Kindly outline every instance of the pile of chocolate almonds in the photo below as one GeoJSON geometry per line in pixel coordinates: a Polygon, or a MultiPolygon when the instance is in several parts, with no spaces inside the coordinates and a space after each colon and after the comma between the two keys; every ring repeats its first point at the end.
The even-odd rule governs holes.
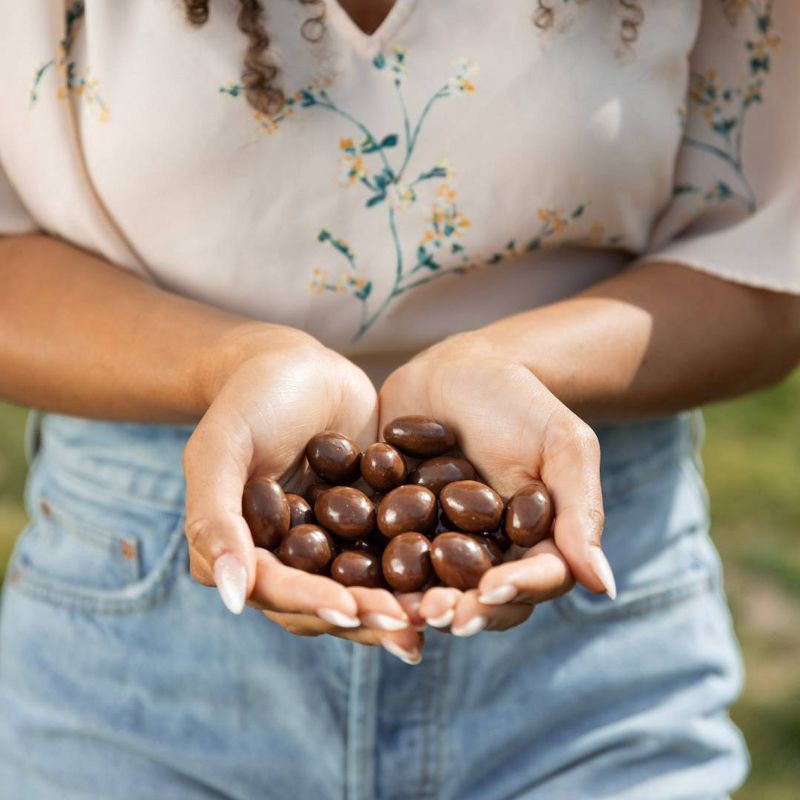
{"type": "Polygon", "coordinates": [[[440,584],[464,590],[476,587],[483,573],[503,560],[512,544],[527,549],[549,535],[553,519],[552,502],[542,482],[534,481],[516,493],[506,504],[496,491],[480,480],[473,465],[453,451],[456,445],[455,436],[444,424],[425,416],[403,416],[391,422],[383,429],[384,442],[371,444],[362,453],[354,441],[341,433],[328,431],[315,435],[305,448],[308,464],[320,481],[309,486],[304,496],[285,492],[275,480],[255,477],[245,485],[242,511],[257,546],[274,551],[286,565],[312,573],[327,575],[346,586],[389,587],[399,592],[415,592],[440,584]]]}

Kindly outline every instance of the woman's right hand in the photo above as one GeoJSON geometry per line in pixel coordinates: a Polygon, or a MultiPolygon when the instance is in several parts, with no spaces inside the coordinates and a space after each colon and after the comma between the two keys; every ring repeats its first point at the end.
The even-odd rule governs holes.
{"type": "Polygon", "coordinates": [[[209,407],[185,446],[184,467],[187,487],[185,528],[189,546],[191,575],[203,585],[216,586],[229,610],[238,614],[246,603],[261,609],[273,620],[296,635],[329,633],[366,644],[382,644],[392,653],[412,664],[419,660],[423,641],[397,599],[386,590],[343,587],[329,578],[307,574],[282,564],[274,554],[254,546],[249,528],[242,515],[242,492],[248,478],[265,475],[295,489],[302,479],[304,447],[313,434],[331,429],[350,435],[363,447],[376,440],[378,414],[376,392],[369,378],[351,362],[298,330],[251,323],[232,332],[209,368],[209,407]]]}

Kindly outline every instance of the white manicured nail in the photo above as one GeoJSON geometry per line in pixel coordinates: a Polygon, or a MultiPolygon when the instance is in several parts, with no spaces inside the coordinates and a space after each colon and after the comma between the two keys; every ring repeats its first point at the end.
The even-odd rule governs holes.
{"type": "Polygon", "coordinates": [[[226,553],[216,559],[214,566],[214,578],[220,596],[227,609],[235,615],[241,614],[245,606],[247,583],[247,576],[245,568],[236,556],[226,553]]]}
{"type": "Polygon", "coordinates": [[[422,661],[422,656],[419,650],[415,648],[412,650],[406,650],[391,640],[386,640],[381,643],[385,650],[405,663],[409,665],[417,665],[422,661]]]}
{"type": "Polygon", "coordinates": [[[454,626],[451,630],[454,636],[463,637],[470,637],[480,632],[487,626],[488,622],[487,617],[479,615],[472,618],[465,623],[459,626],[454,626]]]}
{"type": "Polygon", "coordinates": [[[435,628],[444,628],[450,625],[454,616],[454,609],[449,609],[438,617],[432,618],[428,618],[427,621],[428,625],[435,628]]]}
{"type": "Polygon", "coordinates": [[[319,617],[330,624],[342,628],[355,628],[361,626],[361,621],[356,617],[347,615],[337,610],[328,608],[319,608],[316,613],[319,617]]]}
{"type": "Polygon", "coordinates": [[[397,631],[405,629],[409,624],[408,620],[404,621],[388,615],[379,613],[371,613],[363,616],[362,621],[367,627],[390,631],[397,631]]]}
{"type": "Polygon", "coordinates": [[[517,588],[510,584],[506,584],[479,596],[479,602],[488,605],[499,605],[504,604],[512,600],[518,593],[517,588]]]}
{"type": "Polygon", "coordinates": [[[614,575],[607,559],[602,550],[598,547],[591,547],[589,555],[590,563],[595,574],[602,584],[608,596],[613,600],[616,598],[617,593],[614,575]]]}

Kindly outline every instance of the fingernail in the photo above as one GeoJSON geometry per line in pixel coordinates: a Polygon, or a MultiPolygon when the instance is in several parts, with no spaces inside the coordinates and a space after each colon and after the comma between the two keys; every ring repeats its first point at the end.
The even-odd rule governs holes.
{"type": "Polygon", "coordinates": [[[426,629],[427,625],[425,624],[420,624],[422,625],[414,626],[416,631],[418,632],[422,632],[426,629]]]}
{"type": "Polygon", "coordinates": [[[610,565],[603,551],[598,547],[592,547],[589,554],[590,564],[596,576],[602,584],[607,595],[613,600],[616,598],[617,593],[615,579],[610,565]]]}
{"type": "Polygon", "coordinates": [[[454,609],[451,608],[439,616],[437,617],[426,619],[429,626],[436,628],[444,628],[450,625],[454,616],[454,609]]]}
{"type": "Polygon", "coordinates": [[[247,576],[245,568],[236,556],[226,553],[216,559],[214,566],[214,575],[217,588],[223,603],[230,612],[236,615],[241,614],[245,605],[247,584],[247,576]]]}
{"type": "Polygon", "coordinates": [[[506,584],[479,596],[479,602],[489,605],[500,605],[508,602],[514,598],[518,593],[517,588],[510,584],[506,584]]]}
{"type": "Polygon", "coordinates": [[[361,626],[361,621],[356,617],[345,614],[337,610],[328,608],[319,608],[316,613],[319,617],[330,624],[342,628],[355,628],[361,626]]]}
{"type": "Polygon", "coordinates": [[[459,626],[454,626],[451,630],[452,634],[459,637],[470,637],[482,631],[488,625],[488,617],[479,615],[472,618],[465,623],[459,626]]]}
{"type": "Polygon", "coordinates": [[[403,630],[408,627],[409,623],[407,619],[404,621],[391,616],[379,613],[371,613],[365,615],[361,618],[363,623],[368,627],[389,631],[396,631],[403,630]]]}
{"type": "Polygon", "coordinates": [[[420,651],[416,648],[410,650],[406,650],[391,640],[386,640],[381,643],[385,650],[405,663],[409,665],[417,665],[421,662],[422,658],[420,651]]]}

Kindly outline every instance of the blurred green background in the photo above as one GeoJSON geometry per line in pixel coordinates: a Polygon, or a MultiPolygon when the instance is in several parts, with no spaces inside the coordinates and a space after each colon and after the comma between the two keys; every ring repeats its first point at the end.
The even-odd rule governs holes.
{"type": "MultiPolygon", "coordinates": [[[[705,452],[706,472],[712,503],[714,536],[726,566],[726,585],[745,656],[748,677],[745,692],[732,714],[748,740],[753,760],[753,772],[745,788],[737,796],[737,800],[796,800],[800,795],[800,372],[779,386],[759,394],[708,408],[706,415],[707,433],[705,452]]],[[[21,502],[25,473],[22,439],[26,413],[21,409],[0,404],[0,567],[3,571],[14,539],[26,521],[21,502]]]]}

